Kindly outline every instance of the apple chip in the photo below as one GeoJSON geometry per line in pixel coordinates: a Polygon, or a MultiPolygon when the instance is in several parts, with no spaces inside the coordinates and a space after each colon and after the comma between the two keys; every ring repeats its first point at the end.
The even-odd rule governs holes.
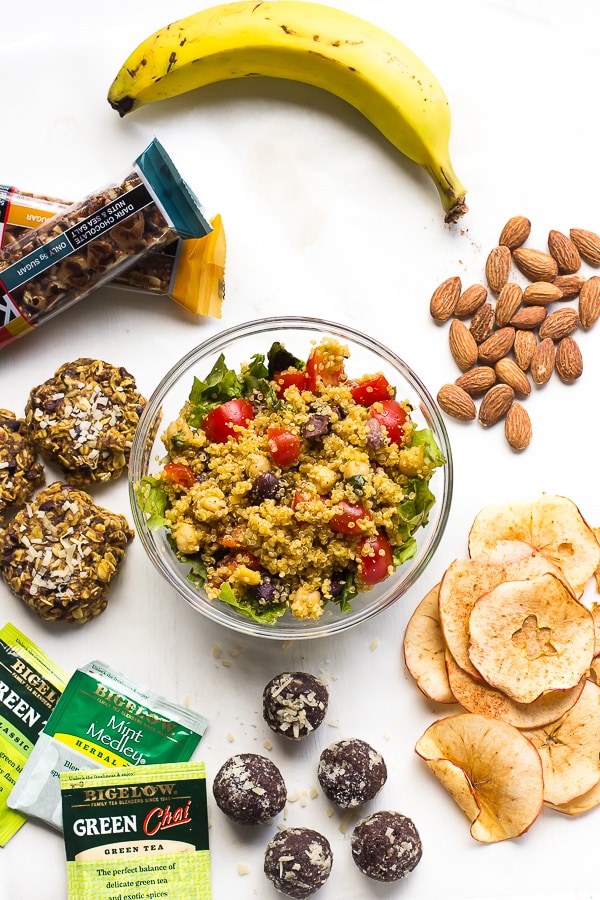
{"type": "Polygon", "coordinates": [[[447,717],[437,721],[426,730],[415,746],[416,753],[422,757],[471,822],[471,835],[478,841],[492,843],[516,837],[528,830],[540,813],[543,802],[543,780],[541,759],[534,745],[517,729],[506,723],[490,717],[467,713],[447,717]]]}
{"type": "Polygon", "coordinates": [[[600,545],[593,530],[587,523],[576,505],[567,497],[543,494],[540,498],[509,503],[493,503],[483,508],[475,518],[469,536],[469,552],[472,558],[484,557],[498,540],[527,542],[540,551],[559,568],[577,596],[581,596],[588,581],[596,572],[600,563],[600,545]]]}
{"type": "Polygon", "coordinates": [[[580,796],[561,804],[545,803],[551,808],[567,815],[574,816],[588,811],[600,804],[600,780],[592,788],[580,796]]]}
{"type": "Polygon", "coordinates": [[[585,677],[572,689],[560,691],[552,691],[543,695],[530,703],[518,703],[501,691],[473,678],[458,666],[448,651],[445,658],[450,688],[456,700],[469,712],[491,716],[521,729],[539,727],[555,721],[572,707],[581,694],[585,683],[585,677]]]}
{"type": "Polygon", "coordinates": [[[406,627],[403,647],[406,666],[424,695],[435,702],[444,703],[454,703],[455,699],[449,686],[445,662],[445,644],[439,620],[439,608],[438,604],[439,584],[436,584],[424,597],[415,610],[406,627]]]}
{"type": "Polygon", "coordinates": [[[482,675],[469,655],[469,619],[473,608],[480,597],[505,581],[527,580],[546,572],[552,572],[558,575],[556,568],[540,553],[529,546],[527,551],[515,556],[510,554],[505,562],[491,562],[485,558],[458,560],[452,562],[442,577],[439,593],[439,613],[444,639],[449,650],[459,666],[475,678],[481,679],[482,675]]]}
{"type": "Polygon", "coordinates": [[[558,721],[538,729],[529,729],[522,732],[536,747],[542,760],[544,783],[544,801],[556,805],[566,804],[592,789],[600,779],[600,687],[587,679],[580,699],[558,721]]]}
{"type": "Polygon", "coordinates": [[[591,613],[573,597],[561,580],[548,573],[526,581],[508,581],[498,585],[478,600],[472,610],[469,621],[469,655],[473,664],[489,684],[503,691],[512,699],[521,703],[530,703],[545,692],[574,688],[586,674],[592,662],[594,649],[594,627],[591,613]]]}

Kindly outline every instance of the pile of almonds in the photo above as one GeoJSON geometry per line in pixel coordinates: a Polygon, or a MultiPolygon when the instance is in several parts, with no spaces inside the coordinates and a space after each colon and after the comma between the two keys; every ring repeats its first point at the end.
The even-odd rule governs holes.
{"type": "Polygon", "coordinates": [[[590,329],[600,317],[600,276],[583,277],[580,273],[582,261],[600,267],[600,236],[584,229],[571,229],[568,236],[558,231],[549,231],[547,252],[523,246],[529,238],[532,223],[524,216],[514,216],[503,227],[498,243],[487,256],[485,267],[485,284],[474,284],[463,290],[459,276],[449,277],[435,289],[430,302],[430,315],[439,323],[450,321],[449,344],[452,357],[463,373],[452,383],[443,384],[437,395],[438,405],[449,415],[465,421],[478,419],[482,426],[488,427],[504,419],[506,440],[514,451],[525,450],[532,438],[531,420],[522,402],[531,392],[533,382],[538,388],[548,383],[554,371],[565,384],[576,381],[582,375],[583,363],[580,348],[572,335],[579,328],[590,329]],[[513,264],[529,283],[524,288],[510,278],[513,264]],[[481,398],[478,411],[473,398],[481,398]],[[577,304],[561,303],[577,298],[577,304]],[[488,298],[495,294],[495,303],[488,298]]]}

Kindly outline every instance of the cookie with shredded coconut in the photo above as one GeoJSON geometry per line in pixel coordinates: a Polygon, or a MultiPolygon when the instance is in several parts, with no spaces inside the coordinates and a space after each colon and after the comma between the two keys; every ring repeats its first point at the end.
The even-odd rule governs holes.
{"type": "Polygon", "coordinates": [[[292,740],[300,740],[306,737],[322,724],[327,710],[329,697],[327,687],[309,672],[284,672],[272,678],[263,690],[263,716],[266,722],[274,732],[292,740]]]}
{"type": "Polygon", "coordinates": [[[25,421],[16,417],[14,412],[0,408],[0,520],[6,511],[23,505],[33,494],[38,486],[44,483],[44,468],[37,460],[37,453],[31,439],[25,421]]]}
{"type": "Polygon", "coordinates": [[[34,444],[41,455],[59,465],[73,486],[84,487],[95,482],[107,482],[118,478],[127,468],[134,433],[146,400],[138,391],[134,378],[127,370],[97,359],[80,358],[62,365],[51,378],[31,390],[26,407],[26,419],[34,444]]]}
{"type": "Polygon", "coordinates": [[[0,533],[0,573],[11,590],[26,603],[29,608],[44,620],[84,623],[106,609],[108,590],[122,563],[127,545],[134,535],[124,516],[112,512],[94,503],[90,495],[61,482],[56,482],[38,492],[34,499],[25,505],[0,533]]]}

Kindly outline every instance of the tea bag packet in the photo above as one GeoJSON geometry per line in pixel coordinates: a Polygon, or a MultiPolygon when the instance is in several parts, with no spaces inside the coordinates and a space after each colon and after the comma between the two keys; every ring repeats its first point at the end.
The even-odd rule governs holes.
{"type": "MultiPolygon", "coordinates": [[[[178,239],[157,250],[150,250],[141,256],[135,264],[119,273],[108,284],[171,298],[192,314],[220,318],[224,291],[226,240],[221,216],[217,215],[210,220],[212,231],[200,238],[185,240],[178,239]]],[[[23,237],[24,232],[65,211],[70,204],[64,201],[23,191],[11,185],[0,185],[0,249],[23,237]]]]}
{"type": "Polygon", "coordinates": [[[198,200],[181,177],[160,143],[155,138],[137,159],[125,178],[87,196],[0,249],[0,348],[22,336],[38,325],[87,296],[91,291],[120,275],[151,250],[158,250],[178,238],[198,239],[210,233],[211,227],[198,200]]]}
{"type": "Polygon", "coordinates": [[[68,679],[68,675],[48,658],[46,654],[12,624],[8,623],[0,631],[0,846],[5,846],[10,839],[26,821],[25,815],[8,807],[7,800],[42,730],[56,705],[68,679]]]}
{"type": "Polygon", "coordinates": [[[96,659],[79,668],[69,680],[60,700],[42,732],[9,798],[11,808],[40,819],[61,831],[62,824],[60,773],[94,768],[144,767],[151,764],[189,761],[203,735],[208,723],[205,717],[140,686],[96,659]]]}
{"type": "Polygon", "coordinates": [[[67,861],[68,900],[123,900],[127,897],[145,900],[211,900],[211,886],[205,769],[203,761],[95,771],[89,770],[73,773],[64,773],[60,776],[64,841],[67,861]]]}

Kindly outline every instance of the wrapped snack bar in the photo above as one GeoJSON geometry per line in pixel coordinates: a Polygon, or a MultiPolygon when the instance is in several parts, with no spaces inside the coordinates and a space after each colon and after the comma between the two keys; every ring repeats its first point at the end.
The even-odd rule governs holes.
{"type": "MultiPolygon", "coordinates": [[[[225,286],[226,238],[221,216],[217,215],[209,220],[213,230],[202,238],[183,240],[179,238],[158,250],[150,250],[132,266],[121,272],[111,281],[109,285],[168,297],[193,314],[220,318],[225,286]]],[[[24,233],[67,209],[70,204],[66,201],[22,191],[12,185],[0,185],[0,250],[22,237],[24,233]]]]}
{"type": "Polygon", "coordinates": [[[128,175],[120,182],[100,190],[49,219],[0,250],[0,347],[7,345],[33,328],[87,296],[92,290],[115,278],[139,261],[148,251],[161,249],[177,238],[199,239],[212,231],[198,200],[181,177],[163,147],[155,138],[137,159],[128,175]]]}

